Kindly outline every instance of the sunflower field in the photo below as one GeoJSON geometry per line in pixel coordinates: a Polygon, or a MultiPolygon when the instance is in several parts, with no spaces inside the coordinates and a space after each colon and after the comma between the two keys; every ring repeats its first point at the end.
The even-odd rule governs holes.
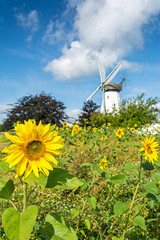
{"type": "Polygon", "coordinates": [[[39,124],[37,126],[34,120],[24,121],[24,124],[17,123],[13,131],[0,135],[0,212],[0,239],[19,240],[27,240],[31,239],[40,240],[128,240],[142,239],[143,240],[160,240],[160,158],[159,154],[160,138],[160,128],[147,125],[141,129],[136,123],[132,127],[120,128],[114,129],[110,123],[104,124],[98,128],[93,126],[81,127],[75,123],[72,127],[68,127],[68,123],[64,122],[62,127],[39,124]]]}

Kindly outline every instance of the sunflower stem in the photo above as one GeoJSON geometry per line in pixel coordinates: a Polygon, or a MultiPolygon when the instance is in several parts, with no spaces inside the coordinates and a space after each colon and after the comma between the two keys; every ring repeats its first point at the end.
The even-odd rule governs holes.
{"type": "Polygon", "coordinates": [[[12,204],[12,205],[18,212],[17,208],[14,203],[13,203],[11,199],[9,199],[9,203],[12,204]]]}
{"type": "Polygon", "coordinates": [[[27,184],[25,181],[23,184],[23,212],[26,210],[27,206],[27,199],[28,201],[27,192],[27,184]]]}

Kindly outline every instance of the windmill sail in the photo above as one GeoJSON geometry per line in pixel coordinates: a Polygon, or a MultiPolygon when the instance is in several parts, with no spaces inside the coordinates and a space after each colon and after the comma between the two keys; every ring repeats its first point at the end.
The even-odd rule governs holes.
{"type": "Polygon", "coordinates": [[[104,103],[103,109],[104,107],[103,111],[104,110],[105,113],[105,85],[104,87],[103,82],[105,78],[105,71],[104,67],[101,63],[101,61],[99,61],[99,69],[101,81],[102,87],[102,100],[104,103]]]}
{"type": "MultiPolygon", "coordinates": [[[[120,69],[121,67],[121,63],[119,63],[114,69],[107,77],[95,91],[85,100],[88,101],[99,91],[99,89],[103,87],[107,84],[113,79],[120,69]]],[[[101,74],[103,73],[100,73],[101,77],[102,75],[101,74]]]]}

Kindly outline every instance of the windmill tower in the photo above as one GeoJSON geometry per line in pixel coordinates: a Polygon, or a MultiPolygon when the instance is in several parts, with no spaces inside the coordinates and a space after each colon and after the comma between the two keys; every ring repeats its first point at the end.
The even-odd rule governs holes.
{"type": "Polygon", "coordinates": [[[107,78],[104,78],[105,73],[104,72],[104,68],[103,70],[102,66],[100,62],[99,68],[100,72],[101,84],[90,96],[86,101],[88,101],[100,90],[98,89],[102,89],[102,98],[101,113],[103,113],[112,112],[114,108],[119,109],[120,99],[120,97],[119,92],[122,91],[122,87],[124,79],[118,84],[114,82],[111,82],[112,80],[119,71],[121,67],[121,63],[118,64],[114,69],[108,76],[107,78]]]}

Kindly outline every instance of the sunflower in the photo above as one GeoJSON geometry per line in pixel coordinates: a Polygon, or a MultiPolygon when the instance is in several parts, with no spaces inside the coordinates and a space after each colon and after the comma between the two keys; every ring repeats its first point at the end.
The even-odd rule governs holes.
{"type": "Polygon", "coordinates": [[[64,121],[63,126],[65,129],[68,125],[68,123],[66,122],[65,123],[64,121]]]}
{"type": "Polygon", "coordinates": [[[62,153],[59,149],[63,147],[62,143],[63,139],[58,135],[57,131],[51,132],[51,128],[50,124],[44,126],[40,121],[37,126],[35,120],[29,120],[24,122],[24,124],[17,123],[14,129],[17,136],[10,135],[9,133],[5,133],[6,137],[13,143],[1,151],[9,155],[2,159],[2,160],[9,163],[9,167],[16,166],[16,176],[24,176],[24,180],[31,174],[32,170],[36,177],[39,177],[39,171],[48,176],[49,174],[49,170],[53,170],[51,163],[58,164],[58,163],[53,154],[58,155],[62,153]]]}
{"type": "Polygon", "coordinates": [[[93,132],[97,132],[98,129],[95,127],[93,128],[93,132]]]}
{"type": "Polygon", "coordinates": [[[122,135],[124,135],[124,129],[119,127],[119,129],[117,129],[116,134],[117,137],[122,138],[122,135]]]}
{"type": "Polygon", "coordinates": [[[99,165],[100,169],[104,170],[107,165],[107,160],[105,159],[107,159],[105,155],[101,161],[100,161],[99,165]]]}
{"type": "Polygon", "coordinates": [[[71,132],[72,136],[73,136],[79,133],[80,130],[81,132],[82,127],[81,127],[77,125],[73,125],[72,130],[72,134],[71,132]]]}
{"type": "Polygon", "coordinates": [[[130,131],[132,133],[136,132],[135,131],[135,128],[131,128],[130,131]]]}
{"type": "Polygon", "coordinates": [[[143,142],[142,140],[143,147],[139,150],[145,153],[143,155],[145,158],[145,160],[148,159],[150,163],[151,162],[153,165],[154,161],[157,161],[158,157],[158,142],[154,142],[155,138],[156,137],[151,136],[150,138],[146,137],[144,140],[143,142]]]}

